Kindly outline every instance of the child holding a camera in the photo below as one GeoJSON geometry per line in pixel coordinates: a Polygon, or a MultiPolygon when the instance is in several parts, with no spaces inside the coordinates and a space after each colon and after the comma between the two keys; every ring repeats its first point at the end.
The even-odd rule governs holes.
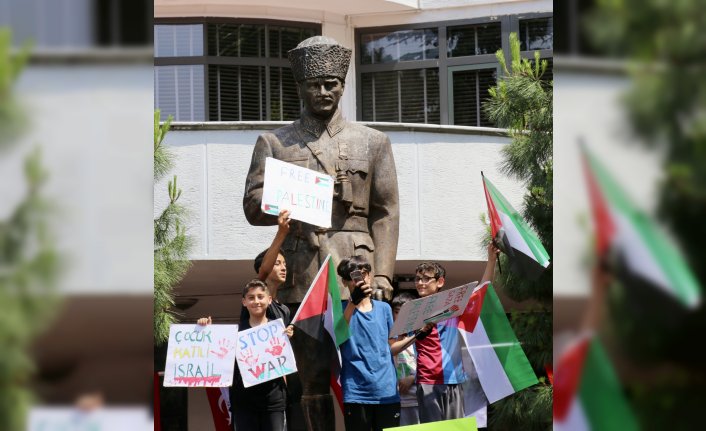
{"type": "Polygon", "coordinates": [[[353,256],[341,261],[337,268],[337,272],[349,290],[351,298],[344,311],[344,316],[349,324],[350,338],[340,346],[342,364],[341,377],[344,405],[344,420],[347,431],[375,431],[399,426],[400,416],[400,399],[397,387],[397,374],[393,359],[405,346],[410,344],[409,338],[399,342],[396,338],[388,338],[393,324],[392,310],[389,304],[371,298],[371,266],[363,256],[353,256]]]}

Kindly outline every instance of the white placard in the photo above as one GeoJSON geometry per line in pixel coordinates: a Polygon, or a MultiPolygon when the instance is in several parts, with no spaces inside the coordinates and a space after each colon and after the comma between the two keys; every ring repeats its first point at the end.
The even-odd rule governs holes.
{"type": "Polygon", "coordinates": [[[390,337],[408,333],[421,328],[427,323],[432,322],[437,322],[455,317],[463,313],[469,301],[477,282],[473,282],[448,290],[443,291],[421,298],[406,302],[401,308],[390,332],[390,337]]]}
{"type": "Polygon", "coordinates": [[[266,214],[278,215],[282,209],[290,209],[290,218],[326,228],[331,226],[331,220],[334,180],[328,175],[269,157],[266,160],[261,210],[266,214]]]}
{"type": "Polygon", "coordinates": [[[209,325],[203,326],[195,324],[179,324],[170,326],[170,331],[165,370],[164,387],[225,387],[232,386],[235,361],[237,325],[209,325]]]}
{"type": "Polygon", "coordinates": [[[238,352],[236,357],[244,387],[249,387],[293,373],[297,371],[296,363],[289,339],[284,332],[285,328],[282,319],[277,319],[266,324],[238,332],[238,352]]]}
{"type": "Polygon", "coordinates": [[[147,410],[143,408],[129,408],[102,407],[87,412],[74,407],[35,407],[30,410],[27,425],[27,431],[122,431],[126,430],[137,431],[147,431],[153,429],[153,422],[147,410]]]}

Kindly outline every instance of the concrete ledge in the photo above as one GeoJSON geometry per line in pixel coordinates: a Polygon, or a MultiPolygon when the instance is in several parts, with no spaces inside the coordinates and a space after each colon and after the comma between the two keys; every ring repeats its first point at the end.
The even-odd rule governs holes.
{"type": "MultiPolygon", "coordinates": [[[[508,137],[507,129],[480,127],[458,126],[426,124],[406,123],[362,122],[356,122],[380,131],[394,131],[428,133],[459,134],[470,135],[480,135],[508,137]]],[[[193,131],[236,130],[272,130],[291,123],[290,121],[258,121],[246,122],[226,121],[224,122],[173,122],[171,125],[171,130],[193,131]]]]}
{"type": "Polygon", "coordinates": [[[29,64],[34,65],[57,65],[61,66],[70,65],[94,65],[153,64],[154,62],[153,46],[147,46],[145,47],[123,48],[104,47],[106,48],[66,49],[59,48],[48,50],[33,50],[30,56],[29,64]]]}
{"type": "Polygon", "coordinates": [[[574,73],[586,73],[606,75],[626,76],[633,64],[629,60],[576,56],[555,56],[553,59],[554,71],[561,73],[565,72],[574,73]]]}

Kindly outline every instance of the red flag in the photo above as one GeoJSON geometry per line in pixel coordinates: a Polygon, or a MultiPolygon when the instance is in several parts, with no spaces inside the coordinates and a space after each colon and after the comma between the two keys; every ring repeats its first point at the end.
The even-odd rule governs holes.
{"type": "Polygon", "coordinates": [[[475,288],[471,296],[464,312],[458,319],[458,328],[462,329],[468,332],[473,332],[474,329],[480,316],[482,306],[489,282],[485,282],[484,284],[475,288]]]}
{"type": "Polygon", "coordinates": [[[211,387],[207,387],[206,390],[214,421],[216,431],[231,431],[232,429],[231,425],[230,406],[228,388],[211,387]]]}
{"type": "Polygon", "coordinates": [[[160,398],[160,388],[161,386],[160,381],[160,377],[158,372],[154,372],[153,382],[154,388],[154,397],[153,401],[154,407],[154,431],[161,431],[161,421],[160,398]]]}
{"type": "Polygon", "coordinates": [[[329,334],[335,345],[339,346],[348,339],[350,335],[348,325],[343,315],[343,311],[338,283],[336,277],[336,267],[328,254],[300,305],[291,323],[312,337],[323,341],[325,332],[329,334]]]}

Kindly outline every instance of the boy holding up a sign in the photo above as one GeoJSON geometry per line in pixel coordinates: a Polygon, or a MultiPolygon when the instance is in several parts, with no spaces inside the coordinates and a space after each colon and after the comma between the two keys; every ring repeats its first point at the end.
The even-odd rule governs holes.
{"type": "MultiPolygon", "coordinates": [[[[232,415],[234,419],[235,428],[239,430],[266,431],[285,431],[286,385],[283,376],[245,389],[238,364],[236,360],[236,369],[229,393],[232,415]]],[[[242,303],[249,313],[249,319],[240,321],[238,330],[241,331],[266,324],[269,320],[265,312],[273,300],[266,285],[262,280],[254,279],[244,287],[242,303]]],[[[201,325],[211,324],[211,318],[200,318],[197,323],[201,325]]]]}
{"type": "MultiPolygon", "coordinates": [[[[461,386],[466,380],[462,362],[460,341],[455,327],[446,321],[435,324],[429,324],[424,327],[415,340],[417,355],[417,394],[420,422],[425,423],[464,417],[464,409],[463,392],[461,386]]],[[[437,262],[423,262],[416,267],[415,286],[420,297],[430,296],[441,290],[445,282],[445,269],[437,262]]],[[[498,248],[491,242],[488,246],[488,258],[486,267],[480,284],[490,280],[493,276],[498,248]]]]}

